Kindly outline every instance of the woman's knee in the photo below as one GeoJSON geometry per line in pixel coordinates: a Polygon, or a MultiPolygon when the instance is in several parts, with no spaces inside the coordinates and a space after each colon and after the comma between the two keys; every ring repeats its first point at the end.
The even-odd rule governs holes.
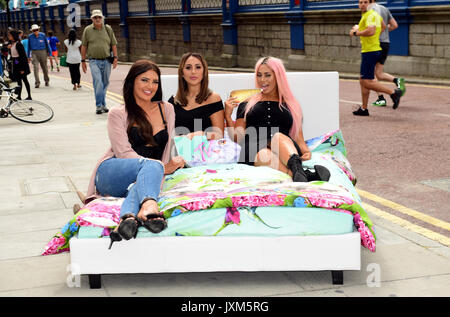
{"type": "Polygon", "coordinates": [[[148,172],[150,171],[152,173],[156,176],[158,176],[162,178],[164,174],[164,167],[161,161],[148,159],[146,158],[140,158],[139,160],[140,166],[140,170],[145,169],[147,173],[148,172]]]}
{"type": "Polygon", "coordinates": [[[271,163],[272,157],[272,153],[270,149],[266,148],[261,150],[256,154],[255,161],[255,166],[264,165],[270,165],[271,163]]]}

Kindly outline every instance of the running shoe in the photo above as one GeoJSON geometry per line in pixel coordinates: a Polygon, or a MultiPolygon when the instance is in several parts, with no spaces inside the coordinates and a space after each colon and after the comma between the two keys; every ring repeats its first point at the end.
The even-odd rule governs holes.
{"type": "Polygon", "coordinates": [[[362,109],[361,106],[358,110],[354,111],[353,112],[354,115],[361,116],[369,116],[369,114],[368,109],[362,109]]]}
{"type": "Polygon", "coordinates": [[[395,89],[395,92],[391,95],[390,95],[393,102],[393,109],[397,109],[399,105],[401,96],[402,96],[402,91],[399,89],[395,89]]]}
{"type": "Polygon", "coordinates": [[[383,98],[378,98],[374,103],[373,101],[372,106],[374,106],[385,107],[387,104],[386,100],[383,98]]]}
{"type": "Polygon", "coordinates": [[[398,78],[397,81],[397,88],[401,90],[402,93],[402,97],[406,92],[405,82],[404,78],[398,78]]]}

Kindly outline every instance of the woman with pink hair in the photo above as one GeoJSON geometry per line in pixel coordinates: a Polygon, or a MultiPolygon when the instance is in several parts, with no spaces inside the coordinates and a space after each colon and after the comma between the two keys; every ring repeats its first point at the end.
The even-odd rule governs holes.
{"type": "Polygon", "coordinates": [[[236,97],[230,97],[225,103],[225,117],[230,137],[241,145],[241,153],[239,162],[257,166],[268,166],[291,175],[295,182],[305,182],[313,180],[328,180],[329,174],[328,169],[315,165],[315,173],[303,169],[302,161],[311,160],[311,153],[303,138],[302,125],[302,113],[300,105],[293,95],[289,86],[285,69],[281,60],[273,57],[265,57],[258,60],[255,67],[255,83],[257,88],[261,89],[261,92],[251,97],[246,101],[238,104],[236,97]],[[234,123],[230,115],[238,105],[236,120],[234,123]]]}

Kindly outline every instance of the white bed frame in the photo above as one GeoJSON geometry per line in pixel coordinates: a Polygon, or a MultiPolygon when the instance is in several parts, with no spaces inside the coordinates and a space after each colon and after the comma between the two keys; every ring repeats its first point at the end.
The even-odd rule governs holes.
{"type": "MultiPolygon", "coordinates": [[[[72,272],[89,275],[90,288],[101,288],[101,274],[154,273],[236,271],[316,271],[331,270],[333,284],[343,284],[343,270],[360,270],[361,262],[360,245],[360,234],[356,230],[351,233],[339,235],[308,236],[258,237],[182,237],[137,238],[121,243],[116,243],[109,249],[109,238],[85,239],[71,238],[70,243],[72,272]]],[[[304,118],[303,131],[306,140],[339,128],[339,77],[337,72],[294,72],[287,75],[291,88],[302,107],[304,118]]],[[[229,92],[234,89],[254,88],[254,74],[210,74],[210,88],[220,94],[223,100],[227,99],[229,92]]],[[[177,90],[177,75],[164,75],[162,79],[164,96],[167,100],[177,90]]]]}

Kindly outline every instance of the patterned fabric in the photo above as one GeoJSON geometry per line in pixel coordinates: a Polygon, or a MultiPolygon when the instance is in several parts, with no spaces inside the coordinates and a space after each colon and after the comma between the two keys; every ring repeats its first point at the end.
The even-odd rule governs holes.
{"type": "MultiPolygon", "coordinates": [[[[361,200],[354,187],[356,178],[346,157],[345,143],[340,131],[334,131],[306,142],[312,152],[312,160],[304,162],[305,167],[313,168],[317,163],[330,169],[331,176],[328,182],[317,181],[306,183],[295,182],[286,174],[268,167],[256,167],[243,164],[215,164],[177,170],[174,174],[166,176],[158,203],[161,213],[169,222],[184,214],[200,212],[199,217],[207,218],[209,211],[226,208],[226,212],[221,226],[214,229],[215,235],[220,235],[223,229],[231,225],[241,225],[242,212],[271,228],[256,212],[257,207],[303,207],[291,209],[300,212],[305,209],[321,211],[328,210],[352,215],[354,224],[361,236],[361,245],[375,252],[375,236],[371,220],[361,205],[361,200]]],[[[115,227],[119,221],[120,207],[124,198],[101,198],[91,202],[82,208],[46,246],[43,255],[60,253],[69,250],[69,241],[77,232],[80,226],[93,226],[104,228],[99,236],[108,236],[111,229],[115,227]]],[[[197,230],[195,235],[204,235],[205,231],[197,230]]],[[[235,233],[239,235],[239,227],[235,233]]],[[[177,233],[173,235],[185,235],[177,233]]]]}
{"type": "Polygon", "coordinates": [[[240,148],[239,144],[232,142],[229,138],[225,138],[217,140],[207,140],[206,136],[194,136],[191,140],[184,136],[174,137],[175,146],[178,155],[182,156],[190,167],[211,164],[236,163],[239,158],[240,148]]]}

